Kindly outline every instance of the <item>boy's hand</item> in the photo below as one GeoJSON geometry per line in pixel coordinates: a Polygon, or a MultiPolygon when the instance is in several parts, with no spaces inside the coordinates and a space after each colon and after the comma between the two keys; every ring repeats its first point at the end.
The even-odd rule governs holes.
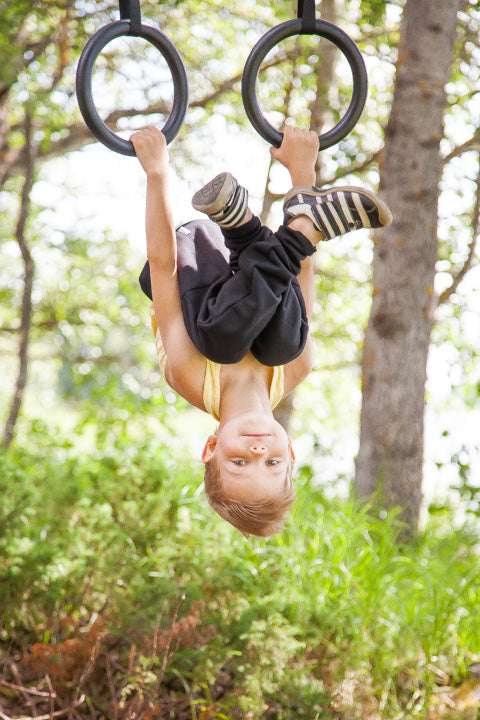
{"type": "Polygon", "coordinates": [[[166,175],[168,170],[169,158],[169,154],[165,137],[156,127],[148,127],[130,135],[130,140],[134,146],[136,154],[143,168],[148,175],[166,175]]]}
{"type": "Polygon", "coordinates": [[[283,131],[283,140],[280,148],[270,147],[270,154],[289,170],[293,185],[314,185],[316,180],[315,167],[319,151],[319,142],[317,132],[298,128],[287,125],[283,131]]]}

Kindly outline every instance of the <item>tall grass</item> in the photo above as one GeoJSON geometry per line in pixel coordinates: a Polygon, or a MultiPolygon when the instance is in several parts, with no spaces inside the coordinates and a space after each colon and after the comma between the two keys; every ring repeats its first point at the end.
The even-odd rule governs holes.
{"type": "MultiPolygon", "coordinates": [[[[72,692],[80,676],[93,713],[115,700],[117,717],[129,717],[134,699],[158,708],[176,697],[189,717],[257,718],[427,718],[446,693],[465,678],[467,664],[480,659],[480,565],[477,535],[467,526],[455,530],[449,509],[433,517],[424,531],[402,546],[397,541],[401,528],[393,512],[381,518],[350,501],[327,500],[304,467],[297,482],[298,495],[287,531],[269,540],[247,540],[214,515],[202,497],[200,470],[172,457],[166,448],[134,447],[125,439],[115,448],[78,458],[70,445],[46,437],[28,450],[15,449],[0,457],[1,528],[0,551],[3,665],[5,678],[12,659],[38,683],[56,677],[48,647],[64,654],[67,639],[84,638],[84,664],[58,683],[64,693],[72,692]],[[85,639],[99,615],[106,623],[95,671],[81,677],[93,647],[85,639]]],[[[444,718],[463,717],[452,704],[444,718]]]]}

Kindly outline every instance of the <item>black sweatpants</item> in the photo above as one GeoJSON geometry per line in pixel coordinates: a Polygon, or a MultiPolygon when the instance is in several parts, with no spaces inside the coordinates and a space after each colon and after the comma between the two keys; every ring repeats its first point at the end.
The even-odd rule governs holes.
{"type": "MultiPolygon", "coordinates": [[[[274,234],[269,228],[262,226],[258,217],[253,217],[249,222],[239,227],[224,229],[209,220],[195,220],[177,228],[177,268],[183,315],[187,332],[198,350],[212,361],[224,364],[239,362],[249,350],[261,364],[269,366],[283,365],[297,358],[304,348],[308,333],[308,323],[304,301],[297,279],[301,261],[315,252],[315,248],[304,235],[283,225],[274,234]]],[[[147,261],[139,278],[142,290],[152,300],[149,265],[147,261]]]]}

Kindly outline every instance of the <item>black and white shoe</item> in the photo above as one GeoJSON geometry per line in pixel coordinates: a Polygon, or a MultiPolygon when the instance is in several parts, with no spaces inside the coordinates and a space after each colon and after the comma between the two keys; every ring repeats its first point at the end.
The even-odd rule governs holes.
{"type": "Polygon", "coordinates": [[[345,234],[351,231],[363,228],[371,229],[387,226],[392,222],[392,215],[386,204],[371,192],[362,188],[349,186],[328,188],[323,190],[313,186],[296,186],[289,191],[285,197],[283,206],[284,212],[284,223],[288,224],[293,218],[304,215],[311,219],[316,229],[323,233],[326,240],[345,234]]]}
{"type": "Polygon", "coordinates": [[[195,209],[208,215],[210,219],[223,227],[232,227],[239,224],[243,219],[248,209],[248,191],[240,185],[228,171],[220,174],[200,189],[192,198],[192,204],[195,209]]]}

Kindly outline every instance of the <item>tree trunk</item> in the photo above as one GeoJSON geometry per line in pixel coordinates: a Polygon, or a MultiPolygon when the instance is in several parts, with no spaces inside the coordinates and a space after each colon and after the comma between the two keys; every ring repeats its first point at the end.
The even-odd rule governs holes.
{"type": "Polygon", "coordinates": [[[393,224],[375,236],[373,270],[373,301],[365,339],[362,363],[363,390],[359,454],[357,459],[355,485],[358,495],[365,498],[376,494],[374,501],[384,507],[401,506],[405,520],[412,529],[417,525],[421,498],[426,364],[432,324],[433,289],[437,251],[437,205],[441,166],[439,146],[443,133],[443,117],[446,101],[444,87],[448,80],[460,0],[407,0],[401,31],[394,97],[385,139],[384,167],[381,171],[381,191],[393,214],[393,224]]]}
{"type": "Polygon", "coordinates": [[[30,117],[27,113],[25,120],[25,144],[24,148],[25,176],[21,197],[19,216],[16,228],[16,236],[24,263],[24,286],[21,311],[21,319],[19,331],[19,345],[18,354],[19,362],[17,378],[8,416],[4,429],[2,445],[7,450],[14,436],[14,430],[20,411],[27,379],[28,357],[28,349],[30,334],[32,306],[32,295],[34,272],[34,263],[25,236],[25,230],[30,208],[30,195],[34,180],[34,159],[32,153],[32,129],[30,117]]]}

